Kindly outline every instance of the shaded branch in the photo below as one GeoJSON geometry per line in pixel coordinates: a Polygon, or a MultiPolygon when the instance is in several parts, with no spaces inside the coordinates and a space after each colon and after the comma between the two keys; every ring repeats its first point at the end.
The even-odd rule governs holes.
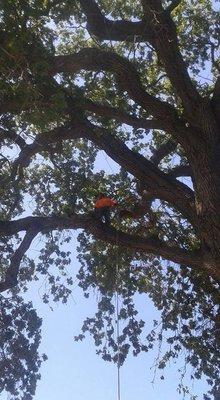
{"type": "MultiPolygon", "coordinates": [[[[160,125],[160,129],[170,132],[177,141],[181,144],[185,151],[189,150],[188,142],[193,140],[195,136],[195,129],[190,127],[186,127],[185,120],[181,119],[176,110],[169,104],[147,93],[146,92],[141,83],[140,77],[136,69],[130,61],[112,52],[108,52],[95,48],[88,48],[82,50],[78,53],[70,55],[58,56],[54,57],[51,62],[50,74],[55,74],[61,72],[66,72],[71,74],[76,73],[83,69],[97,71],[108,71],[114,73],[121,89],[127,92],[131,98],[133,100],[142,107],[157,120],[160,125]]],[[[3,104],[3,109],[6,108],[15,112],[22,109],[22,105],[14,99],[14,102],[3,104]]],[[[25,106],[31,108],[31,103],[25,106]]],[[[91,104],[87,107],[94,107],[91,104]]],[[[44,101],[41,106],[45,105],[44,101]]],[[[67,114],[70,110],[66,110],[67,114]]],[[[103,108],[101,111],[104,112],[103,108]]]]}
{"type": "Polygon", "coordinates": [[[95,48],[86,48],[75,54],[56,56],[51,64],[51,73],[53,74],[62,72],[71,73],[69,74],[77,73],[81,70],[103,71],[108,71],[115,74],[119,85],[122,90],[127,92],[132,99],[160,122],[162,129],[169,131],[180,142],[182,146],[186,145],[188,148],[188,140],[192,137],[190,129],[186,127],[185,122],[179,116],[176,110],[169,104],[147,93],[142,86],[138,72],[131,62],[113,52],[108,52],[95,48]]]}
{"type": "Polygon", "coordinates": [[[213,93],[212,101],[215,105],[219,103],[220,103],[220,75],[219,75],[216,80],[213,93]]]}
{"type": "Polygon", "coordinates": [[[10,98],[4,97],[3,98],[0,102],[0,114],[8,113],[8,112],[16,114],[20,113],[22,111],[27,111],[32,109],[32,108],[36,109],[36,107],[42,108],[51,105],[50,99],[48,99],[49,96],[47,92],[47,96],[42,94],[41,100],[37,101],[36,99],[30,100],[27,102],[22,102],[21,100],[21,96],[15,94],[10,96],[10,98]]]}
{"type": "Polygon", "coordinates": [[[213,94],[213,96],[211,100],[211,104],[214,110],[214,111],[216,118],[220,124],[220,76],[219,74],[215,83],[213,94]]]}
{"type": "Polygon", "coordinates": [[[174,151],[177,145],[172,139],[164,143],[158,148],[154,150],[153,155],[152,154],[150,161],[157,165],[161,162],[162,159],[168,155],[173,151],[174,151]]]}
{"type": "MultiPolygon", "coordinates": [[[[195,111],[198,111],[197,103],[201,102],[200,96],[193,84],[191,80],[179,49],[175,25],[166,10],[162,12],[158,12],[157,4],[161,1],[150,0],[145,2],[145,16],[143,21],[136,22],[126,21],[110,21],[103,15],[99,7],[94,0],[80,0],[81,6],[88,20],[89,28],[93,30],[99,38],[111,40],[125,40],[132,36],[132,41],[138,41],[142,38],[153,46],[157,52],[158,56],[163,62],[167,75],[173,85],[174,89],[182,100],[186,111],[188,112],[192,122],[198,127],[200,119],[195,111]]],[[[159,119],[160,113],[159,104],[164,103],[153,97],[148,94],[148,98],[146,92],[144,100],[140,90],[141,86],[139,81],[137,97],[133,91],[132,99],[149,111],[150,111],[155,118],[159,119]],[[154,110],[157,106],[158,111],[154,110]]],[[[22,107],[18,98],[11,99],[5,99],[0,106],[1,112],[13,111],[17,112],[22,109],[27,109],[31,108],[31,104],[24,104],[22,107]]],[[[67,66],[63,69],[59,69],[54,72],[74,72],[73,65],[71,70],[67,71],[67,66]]],[[[89,57],[88,48],[78,53],[78,59],[80,54],[89,57]],[[87,54],[82,52],[87,51],[87,54]]],[[[43,93],[44,103],[48,102],[48,93],[43,93]]],[[[173,107],[167,105],[168,118],[171,117],[170,113],[173,107]]],[[[131,84],[124,86],[125,78],[122,86],[129,92],[129,86],[131,90],[131,84]]],[[[69,61],[71,56],[59,56],[55,58],[57,66],[57,60],[61,61],[61,57],[69,57],[69,61]]],[[[77,69],[84,68],[91,68],[91,65],[86,67],[82,65],[77,69]]],[[[104,53],[103,51],[99,58],[99,63],[104,53]]],[[[116,68],[114,69],[110,71],[116,73],[116,68]]],[[[122,82],[122,73],[119,80],[122,82]]],[[[51,63],[53,69],[54,59],[51,63]]],[[[124,67],[128,66],[129,62],[127,63],[124,67]]],[[[95,49],[97,52],[102,50],[95,49]]],[[[135,78],[134,73],[131,77],[135,78]]],[[[116,54],[114,60],[116,62],[116,54]]],[[[165,111],[165,106],[162,110],[165,111]]],[[[127,74],[126,78],[129,78],[127,74]]]]}
{"type": "Polygon", "coordinates": [[[162,125],[159,120],[139,118],[126,112],[121,110],[118,108],[93,102],[92,100],[86,99],[82,105],[81,108],[94,113],[100,116],[115,119],[120,122],[134,127],[135,128],[140,128],[144,129],[148,131],[151,129],[162,129],[162,125]]]}
{"type": "Polygon", "coordinates": [[[87,137],[101,148],[117,163],[139,180],[143,186],[150,189],[151,195],[164,200],[176,207],[189,222],[196,228],[197,220],[194,207],[189,203],[194,204],[194,194],[192,190],[185,185],[169,177],[156,166],[142,155],[131,150],[120,140],[114,137],[100,127],[94,127],[91,123],[87,122],[87,137]]]}
{"type": "Polygon", "coordinates": [[[28,148],[21,152],[15,163],[14,169],[20,165],[27,166],[31,156],[39,150],[48,150],[48,144],[60,142],[67,139],[85,138],[90,140],[101,149],[102,149],[117,163],[140,181],[143,187],[150,188],[151,195],[166,201],[170,203],[179,210],[192,225],[196,226],[197,220],[194,208],[190,205],[189,200],[193,205],[194,199],[194,195],[193,191],[183,184],[171,178],[143,156],[131,150],[119,139],[110,134],[107,130],[98,127],[85,120],[78,121],[70,126],[55,129],[54,131],[39,135],[33,144],[28,148]]]}
{"type": "Polygon", "coordinates": [[[168,171],[167,172],[168,175],[173,178],[182,177],[188,177],[186,176],[192,177],[192,170],[189,165],[179,165],[175,167],[168,171]]]}
{"type": "Polygon", "coordinates": [[[202,100],[188,73],[187,68],[180,51],[179,46],[177,32],[175,24],[167,10],[163,10],[161,0],[148,0],[146,1],[142,1],[144,5],[145,18],[148,23],[149,29],[154,33],[154,38],[151,44],[152,44],[156,51],[158,56],[163,63],[166,72],[169,79],[172,84],[175,91],[180,98],[186,111],[195,123],[196,119],[194,113],[199,110],[198,106],[202,100]]]}
{"type": "Polygon", "coordinates": [[[58,143],[62,142],[64,140],[71,139],[75,139],[83,137],[83,135],[80,124],[75,123],[74,125],[67,125],[60,127],[54,129],[54,130],[47,132],[38,135],[32,144],[26,146],[20,153],[17,159],[14,161],[12,169],[11,178],[14,179],[17,173],[19,167],[23,168],[28,166],[30,162],[31,157],[39,152],[46,151],[51,151],[51,144],[58,143]]]}
{"type": "Polygon", "coordinates": [[[5,140],[8,139],[14,143],[15,144],[17,144],[22,150],[26,145],[26,144],[25,140],[21,137],[13,130],[8,130],[1,128],[0,129],[0,142],[5,140]]]}
{"type": "Polygon", "coordinates": [[[215,50],[219,48],[220,42],[220,40],[218,44],[216,47],[214,43],[210,42],[211,49],[210,54],[211,52],[211,58],[213,66],[217,69],[220,74],[220,64],[219,60],[216,60],[215,55],[215,50]]]}
{"type": "Polygon", "coordinates": [[[182,249],[177,246],[170,246],[161,240],[154,238],[144,238],[119,231],[96,220],[93,216],[88,214],[81,215],[77,214],[74,214],[70,217],[55,216],[47,217],[28,217],[13,221],[0,221],[0,232],[4,235],[11,235],[28,229],[28,231],[25,237],[26,238],[22,248],[16,256],[16,264],[22,258],[25,249],[29,247],[31,241],[37,232],[47,232],[56,229],[83,229],[92,234],[97,238],[112,244],[123,246],[132,249],[137,252],[144,252],[149,254],[158,255],[165,259],[184,265],[192,266],[201,270],[203,261],[202,254],[200,251],[190,251],[182,249]],[[35,233],[33,235],[33,229],[35,233]]]}
{"type": "Polygon", "coordinates": [[[83,12],[86,16],[87,20],[87,28],[91,35],[95,35],[100,40],[126,41],[130,42],[139,41],[143,41],[143,42],[152,40],[152,32],[148,30],[147,22],[140,21],[136,22],[132,22],[127,20],[116,20],[114,21],[110,20],[103,15],[100,8],[94,0],[80,0],[81,7],[83,12]]]}
{"type": "Polygon", "coordinates": [[[163,11],[162,3],[161,0],[154,0],[153,4],[153,8],[152,6],[152,2],[147,0],[141,0],[141,2],[145,17],[146,16],[148,16],[149,11],[149,7],[151,7],[152,11],[156,12],[157,13],[162,13],[163,11]]]}
{"type": "Polygon", "coordinates": [[[32,241],[38,233],[38,231],[34,226],[30,226],[26,232],[25,236],[20,245],[14,253],[12,257],[11,258],[9,267],[6,272],[5,279],[3,282],[0,282],[0,292],[2,292],[8,289],[12,288],[17,285],[18,281],[18,277],[20,264],[23,257],[26,252],[29,248],[32,241]]]}
{"type": "Polygon", "coordinates": [[[177,7],[176,1],[172,2],[169,12],[163,10],[161,0],[142,0],[142,4],[144,11],[144,18],[142,22],[118,21],[109,21],[102,13],[95,0],[80,0],[83,11],[87,18],[89,31],[97,36],[101,40],[114,40],[125,41],[129,40],[136,41],[145,41],[150,43],[155,49],[159,57],[163,62],[167,74],[175,90],[178,94],[182,101],[186,111],[190,113],[194,121],[197,121],[192,113],[195,109],[196,104],[201,102],[201,98],[199,94],[191,80],[179,49],[176,27],[170,16],[173,7],[177,7]]]}

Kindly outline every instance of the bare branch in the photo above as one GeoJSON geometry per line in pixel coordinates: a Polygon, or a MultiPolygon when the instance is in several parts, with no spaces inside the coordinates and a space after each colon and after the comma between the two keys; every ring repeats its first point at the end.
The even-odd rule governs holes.
{"type": "Polygon", "coordinates": [[[20,245],[14,253],[11,259],[9,267],[6,272],[5,279],[3,282],[0,282],[0,292],[2,292],[13,287],[17,285],[18,281],[18,277],[20,264],[23,257],[25,253],[29,248],[32,241],[38,233],[38,229],[37,231],[34,226],[31,226],[26,232],[25,236],[20,245]]]}

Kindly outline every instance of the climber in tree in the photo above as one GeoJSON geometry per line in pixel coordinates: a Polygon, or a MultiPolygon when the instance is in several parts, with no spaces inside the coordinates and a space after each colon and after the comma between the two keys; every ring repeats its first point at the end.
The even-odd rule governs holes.
{"type": "Polygon", "coordinates": [[[99,194],[94,204],[94,208],[95,216],[97,216],[103,222],[107,225],[111,224],[110,223],[110,211],[111,207],[113,207],[117,205],[117,201],[113,200],[107,196],[103,193],[99,193],[99,194]]]}

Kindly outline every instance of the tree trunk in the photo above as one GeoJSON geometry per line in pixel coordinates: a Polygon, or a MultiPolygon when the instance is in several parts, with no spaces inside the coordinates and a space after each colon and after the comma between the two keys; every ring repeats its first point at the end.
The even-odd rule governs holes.
{"type": "Polygon", "coordinates": [[[195,192],[196,208],[198,219],[198,228],[201,240],[205,251],[209,256],[212,266],[218,269],[220,274],[220,127],[216,127],[216,121],[214,117],[212,124],[208,118],[206,121],[206,125],[201,135],[201,139],[197,142],[197,145],[191,153],[191,163],[193,174],[194,186],[195,192]]]}

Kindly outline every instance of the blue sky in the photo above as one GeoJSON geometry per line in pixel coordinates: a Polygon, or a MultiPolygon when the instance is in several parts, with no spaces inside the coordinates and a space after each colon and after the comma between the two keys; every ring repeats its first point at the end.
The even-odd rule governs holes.
{"type": "MultiPolygon", "coordinates": [[[[41,371],[42,378],[38,383],[37,391],[34,400],[104,400],[117,400],[117,366],[102,360],[96,353],[96,349],[92,340],[89,336],[82,342],[73,341],[74,336],[80,333],[81,326],[85,318],[95,314],[97,302],[97,294],[91,295],[89,299],[85,299],[80,288],[76,284],[67,305],[52,303],[53,312],[48,305],[42,303],[43,286],[40,282],[30,283],[29,291],[25,294],[25,298],[32,301],[34,306],[37,310],[38,315],[43,318],[42,333],[42,341],[40,352],[47,354],[49,360],[42,364],[41,371]]],[[[165,380],[160,379],[161,372],[157,371],[155,382],[152,384],[154,373],[154,361],[157,354],[157,350],[143,354],[138,357],[129,356],[121,370],[121,400],[147,400],[182,400],[184,395],[176,393],[180,377],[178,370],[184,366],[183,360],[175,365],[172,361],[169,366],[163,373],[165,380]]],[[[142,319],[146,321],[146,325],[151,329],[153,320],[160,315],[146,295],[136,295],[136,305],[142,319]]],[[[202,395],[207,389],[205,379],[199,382],[195,382],[193,387],[191,381],[186,379],[185,383],[189,385],[192,394],[198,395],[198,400],[202,399],[202,395]]],[[[72,261],[69,272],[71,276],[75,276],[79,268],[79,264],[76,258],[76,234],[75,233],[72,242],[67,248],[72,250],[72,261]]],[[[105,169],[112,173],[118,168],[114,162],[108,160],[102,153],[99,158],[99,163],[103,165],[105,169]]],[[[36,259],[39,249],[39,236],[32,243],[29,255],[36,259]]],[[[7,395],[3,395],[0,400],[10,400],[7,395]]]]}
{"type": "MultiPolygon", "coordinates": [[[[84,318],[95,313],[97,301],[97,294],[92,295],[88,300],[84,298],[81,290],[76,286],[67,305],[53,304],[53,311],[41,301],[41,291],[39,282],[31,285],[26,297],[32,300],[39,314],[43,319],[41,352],[45,352],[49,358],[42,366],[41,371],[42,378],[38,385],[37,391],[34,400],[72,400],[83,400],[87,399],[94,400],[110,400],[117,399],[117,369],[115,365],[105,362],[95,354],[95,347],[89,335],[84,342],[74,342],[73,337],[79,333],[84,318]]],[[[179,363],[170,365],[164,374],[165,380],[161,380],[159,371],[153,385],[151,382],[154,376],[153,367],[156,350],[135,358],[130,356],[121,370],[121,400],[147,399],[154,400],[179,400],[184,397],[178,394],[176,390],[179,380],[178,368],[183,365],[179,363]]],[[[136,304],[141,316],[151,328],[152,320],[158,316],[158,312],[146,295],[136,295],[136,304]]],[[[201,400],[206,385],[205,380],[192,386],[188,380],[193,394],[198,394],[201,400]]],[[[73,261],[71,265],[71,274],[75,275],[79,266],[75,256],[73,247],[73,261]]]]}
{"type": "MultiPolygon", "coordinates": [[[[41,350],[47,353],[49,360],[43,364],[41,371],[42,377],[34,400],[54,400],[67,399],[82,400],[86,399],[95,400],[103,399],[108,400],[117,399],[117,367],[105,362],[95,354],[95,347],[90,337],[83,342],[74,342],[73,336],[79,332],[83,319],[94,312],[96,305],[95,295],[88,300],[84,299],[79,289],[75,289],[68,305],[55,305],[53,312],[47,305],[42,304],[37,292],[33,287],[33,293],[29,292],[29,297],[33,299],[39,313],[44,319],[43,323],[42,342],[41,350]]],[[[176,392],[179,376],[177,372],[178,366],[173,363],[165,374],[166,379],[162,382],[158,376],[153,386],[151,382],[153,378],[153,370],[149,370],[154,361],[155,351],[136,358],[130,357],[121,370],[121,399],[132,400],[136,398],[143,400],[147,398],[154,400],[172,400],[183,399],[176,392]]],[[[147,301],[146,296],[137,296],[137,302],[146,320],[150,324],[156,313],[151,303],[147,301]]],[[[193,388],[193,394],[201,393],[204,387],[204,381],[193,388]]]]}

